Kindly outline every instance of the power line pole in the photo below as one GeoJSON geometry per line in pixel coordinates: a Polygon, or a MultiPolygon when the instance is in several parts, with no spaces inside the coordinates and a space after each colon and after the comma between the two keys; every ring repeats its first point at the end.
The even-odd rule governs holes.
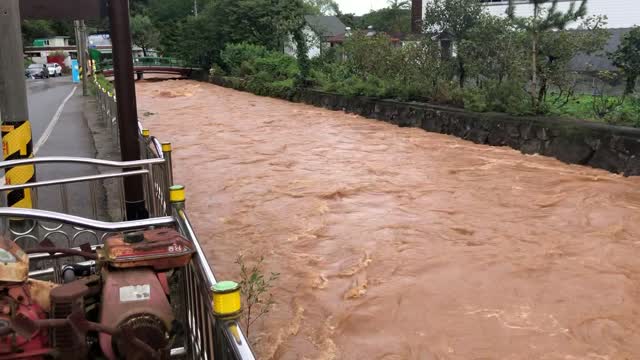
{"type": "Polygon", "coordinates": [[[87,38],[85,21],[80,19],[80,42],[82,54],[82,80],[83,96],[89,96],[88,89],[88,77],[89,71],[87,45],[87,38]]]}
{"type": "MultiPolygon", "coordinates": [[[[113,47],[113,59],[118,121],[120,140],[122,161],[140,160],[140,147],[138,141],[138,126],[136,96],[135,89],[132,48],[129,15],[128,0],[111,0],[109,4],[109,14],[111,26],[111,39],[113,47]]],[[[127,220],[135,220],[148,218],[148,213],[145,206],[142,175],[124,177],[125,200],[127,220]]]]}
{"type": "Polygon", "coordinates": [[[87,69],[86,46],[86,28],[84,24],[84,20],[75,20],[74,23],[76,39],[77,58],[79,65],[82,84],[83,92],[83,96],[88,96],[87,79],[87,69]]]}
{"type": "MultiPolygon", "coordinates": [[[[23,56],[23,49],[21,29],[20,0],[1,0],[0,6],[0,112],[3,152],[2,159],[9,160],[29,158],[33,155],[31,128],[29,118],[23,56]]],[[[33,165],[26,165],[5,169],[5,179],[7,184],[23,184],[35,181],[35,169],[33,165]]],[[[23,190],[13,190],[7,193],[7,205],[12,207],[31,208],[36,197],[29,188],[23,190]]]]}

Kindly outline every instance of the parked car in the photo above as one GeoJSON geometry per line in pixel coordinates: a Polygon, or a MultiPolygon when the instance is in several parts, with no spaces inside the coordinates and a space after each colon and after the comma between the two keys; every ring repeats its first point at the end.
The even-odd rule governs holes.
{"type": "Polygon", "coordinates": [[[62,76],[62,67],[60,64],[56,63],[46,63],[47,67],[49,76],[55,77],[58,76],[62,76]]]}
{"type": "Polygon", "coordinates": [[[25,71],[25,75],[28,77],[33,78],[49,78],[49,71],[46,65],[44,64],[30,64],[25,71]]]}

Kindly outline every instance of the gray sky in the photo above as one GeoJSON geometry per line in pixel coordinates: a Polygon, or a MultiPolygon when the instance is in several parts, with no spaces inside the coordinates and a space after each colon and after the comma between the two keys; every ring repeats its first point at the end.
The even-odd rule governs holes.
{"type": "Polygon", "coordinates": [[[384,7],[388,4],[386,0],[335,0],[339,5],[342,12],[345,13],[354,13],[358,15],[361,15],[368,12],[373,9],[376,10],[384,7]]]}

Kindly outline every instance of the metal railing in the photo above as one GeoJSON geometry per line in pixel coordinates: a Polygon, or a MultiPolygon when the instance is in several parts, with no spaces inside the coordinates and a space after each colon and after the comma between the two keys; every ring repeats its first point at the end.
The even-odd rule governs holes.
{"type": "MultiPolygon", "coordinates": [[[[172,58],[154,57],[141,57],[133,59],[134,68],[138,66],[147,67],[177,68],[182,69],[194,69],[195,67],[188,64],[184,61],[172,58]]],[[[97,71],[112,70],[113,68],[113,60],[109,59],[105,59],[97,64],[97,71]]]]}
{"type": "MultiPolygon", "coordinates": [[[[164,176],[157,177],[149,176],[150,182],[146,188],[153,188],[149,201],[155,202],[156,214],[160,214],[160,209],[166,209],[165,215],[172,216],[180,233],[192,242],[197,250],[191,262],[178,274],[183,303],[178,309],[178,317],[182,319],[186,330],[185,343],[181,352],[178,348],[172,353],[186,355],[188,359],[251,360],[255,358],[250,346],[236,319],[221,319],[214,317],[211,301],[213,294],[211,290],[217,281],[189,220],[183,203],[169,203],[168,189],[173,183],[171,144],[162,142],[154,136],[139,122],[138,129],[141,157],[149,161],[153,159],[162,159],[165,167],[164,176]]],[[[117,138],[119,134],[116,107],[116,96],[96,83],[99,115],[106,127],[111,126],[111,135],[117,138]]],[[[112,145],[117,146],[116,139],[112,145]]]]}

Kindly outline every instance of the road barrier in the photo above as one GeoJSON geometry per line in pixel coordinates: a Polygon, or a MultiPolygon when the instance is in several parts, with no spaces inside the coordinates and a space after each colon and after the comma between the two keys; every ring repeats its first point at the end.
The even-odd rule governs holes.
{"type": "MultiPolygon", "coordinates": [[[[23,184],[0,185],[0,191],[31,190],[35,188],[57,188],[62,206],[61,212],[43,210],[0,207],[0,230],[6,238],[11,238],[26,249],[37,246],[40,242],[46,239],[66,248],[79,248],[81,244],[89,243],[93,249],[100,248],[107,237],[115,235],[161,227],[169,227],[177,230],[192,243],[196,251],[190,263],[175,274],[176,296],[172,296],[176,318],[182,322],[185,332],[182,340],[176,342],[171,352],[171,357],[180,359],[255,360],[254,355],[247,339],[240,328],[238,317],[215,313],[213,305],[214,288],[218,283],[187,215],[184,187],[173,185],[173,176],[171,166],[171,144],[161,142],[140,126],[139,136],[143,159],[135,161],[124,162],[70,157],[48,157],[12,160],[0,163],[0,169],[51,164],[59,164],[61,170],[76,166],[108,168],[115,171],[85,176],[70,177],[23,184]],[[114,222],[101,221],[98,202],[108,196],[114,198],[124,219],[124,198],[122,190],[119,194],[105,194],[101,182],[107,180],[121,181],[128,176],[143,176],[145,198],[151,219],[114,222]],[[69,204],[73,197],[79,196],[77,191],[69,191],[68,186],[88,184],[92,218],[87,214],[71,215],[69,204]],[[27,230],[12,228],[10,219],[28,220],[31,225],[27,230]]],[[[30,277],[62,282],[62,269],[67,263],[56,254],[30,254],[30,277]]],[[[114,94],[95,84],[99,115],[111,131],[113,142],[117,145],[117,120],[114,94]]],[[[83,263],[91,265],[91,261],[83,263]]]]}
{"type": "MultiPolygon", "coordinates": [[[[157,169],[149,168],[150,172],[146,177],[145,197],[150,213],[156,216],[170,216],[175,220],[175,225],[186,238],[192,241],[196,249],[196,255],[189,265],[179,273],[180,294],[184,294],[184,306],[179,307],[180,311],[179,318],[183,319],[187,334],[182,352],[192,359],[250,360],[255,358],[250,346],[240,327],[237,317],[216,316],[213,309],[214,286],[218,283],[187,215],[185,204],[185,192],[183,186],[173,185],[172,158],[172,145],[168,142],[162,142],[139,122],[138,127],[138,136],[141,149],[141,158],[148,162],[163,160],[163,167],[157,169]]],[[[99,117],[111,133],[114,147],[119,147],[119,132],[116,106],[117,100],[115,92],[102,87],[95,82],[98,105],[99,117]]]]}
{"type": "MultiPolygon", "coordinates": [[[[3,150],[3,157],[4,161],[31,158],[33,155],[33,147],[30,122],[27,120],[19,122],[6,122],[1,127],[3,150]]],[[[25,184],[35,181],[35,170],[33,166],[27,165],[20,165],[22,166],[5,167],[5,180],[6,184],[25,184]]],[[[7,192],[7,203],[9,207],[26,208],[33,208],[33,198],[31,190],[27,188],[25,189],[15,189],[7,192]]]]}

